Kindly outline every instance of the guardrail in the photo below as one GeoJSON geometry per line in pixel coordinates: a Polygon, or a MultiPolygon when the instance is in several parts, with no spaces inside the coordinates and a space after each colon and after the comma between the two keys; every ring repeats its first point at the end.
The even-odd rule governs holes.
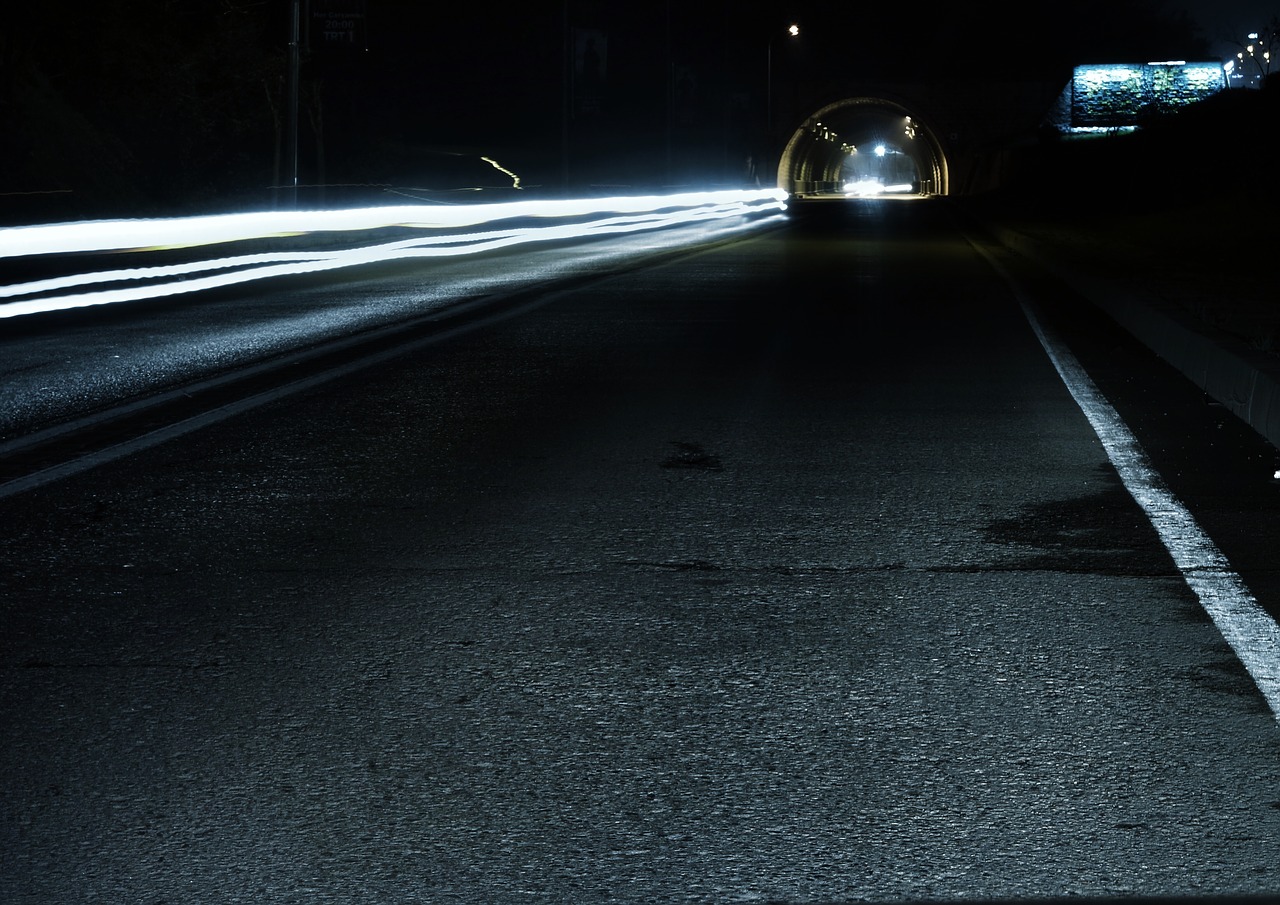
{"type": "Polygon", "coordinates": [[[308,274],[393,261],[474,254],[530,243],[585,238],[667,228],[703,221],[775,213],[786,209],[787,194],[774,188],[601,198],[517,201],[467,205],[408,205],[308,211],[272,211],[165,219],[85,221],[0,229],[0,272],[9,271],[17,279],[0,287],[0,318],[171,296],[290,275],[308,274]],[[114,255],[146,254],[145,266],[118,267],[114,255]]]}

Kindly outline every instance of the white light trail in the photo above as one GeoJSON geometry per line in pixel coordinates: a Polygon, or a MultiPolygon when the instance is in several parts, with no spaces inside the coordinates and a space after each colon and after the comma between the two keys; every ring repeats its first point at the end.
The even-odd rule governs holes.
{"type": "Polygon", "coordinates": [[[0,318],[90,306],[171,296],[287,275],[306,274],[398,260],[476,254],[526,243],[582,238],[672,227],[696,222],[785,209],[786,193],[774,189],[599,199],[517,202],[443,207],[407,206],[312,212],[270,212],[161,220],[85,222],[0,230],[0,257],[117,251],[169,250],[258,239],[394,228],[432,230],[429,235],[353,248],[267,252],[209,258],[163,265],[69,274],[0,287],[0,299],[22,299],[0,304],[0,318]],[[458,232],[479,225],[496,226],[486,231],[458,232]],[[97,285],[105,288],[56,295],[97,285]],[[554,218],[563,222],[528,224],[554,218]]]}
{"type": "Polygon", "coordinates": [[[787,195],[779,190],[759,189],[586,199],[537,200],[467,205],[409,205],[314,211],[270,211],[168,219],[87,221],[0,229],[0,258],[99,251],[172,249],[264,238],[296,236],[321,232],[354,232],[388,228],[449,229],[472,227],[508,219],[585,217],[612,214],[634,214],[719,205],[736,205],[746,208],[782,207],[787,195]]]}
{"type": "Polygon", "coordinates": [[[846,183],[842,187],[845,194],[852,196],[869,196],[881,194],[889,190],[883,183],[875,179],[863,179],[846,183]]]}

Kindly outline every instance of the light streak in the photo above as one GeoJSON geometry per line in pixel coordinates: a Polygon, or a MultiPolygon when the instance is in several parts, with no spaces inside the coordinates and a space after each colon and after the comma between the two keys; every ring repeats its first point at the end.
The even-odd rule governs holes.
{"type": "Polygon", "coordinates": [[[208,258],[163,265],[74,273],[0,287],[0,299],[15,299],[0,305],[0,318],[185,294],[269,278],[314,273],[391,261],[475,254],[528,243],[583,238],[668,228],[697,222],[785,210],[786,193],[778,190],[744,190],[656,196],[518,202],[449,206],[402,206],[352,210],[269,212],[160,220],[82,222],[0,230],[0,257],[99,252],[169,250],[262,239],[400,228],[430,230],[428,235],[355,247],[260,252],[208,258]]]}
{"type": "Polygon", "coordinates": [[[752,207],[782,207],[786,196],[779,190],[760,189],[587,199],[536,200],[467,205],[408,205],[312,211],[268,211],[168,219],[87,221],[0,229],[0,258],[39,255],[103,251],[171,249],[266,238],[285,237],[327,232],[355,232],[390,228],[447,229],[471,227],[508,219],[588,217],[614,213],[655,213],[659,211],[730,204],[752,207]]]}
{"type": "Polygon", "coordinates": [[[887,191],[887,187],[883,183],[878,180],[872,179],[863,179],[861,180],[848,182],[843,185],[842,189],[846,195],[855,196],[860,196],[877,195],[887,191]]]}
{"type": "Polygon", "coordinates": [[[513,172],[503,167],[496,161],[491,158],[482,156],[480,159],[489,164],[494,168],[508,177],[512,178],[513,182],[512,188],[517,189],[522,189],[519,176],[513,172]]]}

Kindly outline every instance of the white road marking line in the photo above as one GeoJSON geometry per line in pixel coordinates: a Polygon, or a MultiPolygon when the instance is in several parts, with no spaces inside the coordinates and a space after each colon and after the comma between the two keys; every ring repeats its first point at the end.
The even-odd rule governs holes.
{"type": "Polygon", "coordinates": [[[1064,343],[1046,331],[1011,275],[986,252],[978,248],[1013,289],[1027,319],[1063,381],[1095,431],[1127,490],[1147,515],[1187,583],[1257,685],[1278,720],[1280,716],[1280,627],[1256,600],[1215,544],[1201,529],[1188,509],[1169,491],[1130,430],[1064,343]]]}
{"type": "MultiPolygon", "coordinates": [[[[118,460],[303,391],[459,336],[522,314],[581,289],[581,284],[557,288],[552,278],[531,299],[508,309],[492,310],[462,324],[417,339],[396,343],[390,348],[371,353],[321,372],[226,404],[125,441],[19,477],[0,482],[0,500],[24,493],[118,460]]],[[[232,374],[200,381],[137,403],[123,405],[105,414],[113,417],[144,409],[151,403],[168,401],[193,390],[220,386],[237,379],[304,363],[319,355],[348,348],[378,338],[391,338],[419,324],[419,320],[394,322],[355,336],[341,337],[310,348],[299,350],[273,362],[252,364],[232,374]]],[[[646,267],[649,262],[666,259],[670,254],[698,254],[724,241],[737,241],[746,229],[752,231],[768,222],[763,220],[753,226],[732,228],[717,238],[710,237],[677,246],[648,244],[623,256],[622,266],[646,267]]],[[[110,420],[99,415],[81,418],[64,425],[0,444],[0,455],[30,447],[32,439],[38,441],[60,437],[110,420]]],[[[466,307],[492,308],[498,300],[539,287],[527,282],[512,287],[509,291],[492,293],[466,307]]],[[[617,260],[596,276],[600,283],[616,275],[617,260]]],[[[427,319],[440,312],[427,311],[427,319]]]]}
{"type": "MultiPolygon", "coordinates": [[[[154,447],[214,424],[362,370],[418,351],[481,327],[497,323],[561,294],[565,291],[551,289],[533,302],[487,315],[470,322],[376,352],[365,354],[354,360],[328,368],[323,371],[217,407],[205,412],[151,431],[131,439],[5,482],[0,484],[0,500],[41,487],[154,447]]],[[[392,336],[405,325],[391,324],[371,334],[345,338],[320,347],[318,351],[329,351],[349,346],[372,335],[392,336]]],[[[309,350],[290,355],[286,361],[296,363],[306,362],[317,350],[309,350]]],[[[253,365],[238,374],[260,373],[265,366],[253,365]]],[[[75,423],[91,423],[96,419],[86,418],[75,423]]],[[[209,380],[208,385],[217,385],[225,381],[209,380]]]]}

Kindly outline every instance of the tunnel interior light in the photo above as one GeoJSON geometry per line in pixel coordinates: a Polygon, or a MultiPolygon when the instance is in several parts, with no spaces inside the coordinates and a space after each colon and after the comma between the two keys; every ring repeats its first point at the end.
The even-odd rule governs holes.
{"type": "Polygon", "coordinates": [[[884,194],[902,194],[914,192],[915,188],[911,183],[896,183],[886,184],[876,179],[861,179],[843,183],[842,190],[847,197],[872,197],[884,194]]]}
{"type": "Polygon", "coordinates": [[[855,196],[862,197],[878,195],[884,192],[886,188],[884,184],[878,180],[872,179],[862,179],[845,183],[842,188],[846,196],[855,196]]]}

